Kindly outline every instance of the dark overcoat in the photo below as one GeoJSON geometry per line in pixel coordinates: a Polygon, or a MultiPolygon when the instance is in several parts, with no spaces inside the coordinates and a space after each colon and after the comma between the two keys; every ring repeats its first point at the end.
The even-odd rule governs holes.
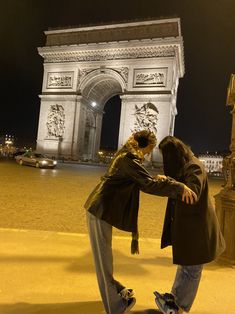
{"type": "Polygon", "coordinates": [[[176,181],[170,178],[163,180],[155,180],[141,164],[141,159],[133,148],[127,145],[125,145],[117,154],[109,167],[106,174],[102,177],[100,181],[88,198],[84,206],[89,212],[98,218],[103,220],[115,227],[125,231],[136,232],[138,230],[137,226],[139,203],[139,198],[140,190],[146,193],[162,196],[167,196],[173,198],[181,197],[183,190],[183,184],[176,181]]]}
{"type": "Polygon", "coordinates": [[[197,196],[197,201],[192,205],[186,204],[179,199],[175,200],[169,198],[166,210],[165,218],[161,242],[161,249],[172,244],[173,256],[173,263],[180,265],[195,265],[207,263],[213,260],[221,254],[225,248],[225,244],[220,229],[215,211],[208,192],[208,181],[206,172],[201,162],[196,157],[192,156],[189,162],[185,164],[179,179],[179,181],[183,182],[195,192],[197,196]]]}

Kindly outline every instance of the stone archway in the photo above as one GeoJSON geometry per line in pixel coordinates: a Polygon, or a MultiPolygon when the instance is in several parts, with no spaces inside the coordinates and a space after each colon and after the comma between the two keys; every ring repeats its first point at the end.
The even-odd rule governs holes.
{"type": "MultiPolygon", "coordinates": [[[[38,132],[37,143],[37,149],[48,154],[75,159],[95,159],[99,148],[104,106],[108,99],[119,94],[122,102],[118,144],[120,148],[135,128],[149,128],[156,133],[159,141],[165,136],[174,132],[174,120],[177,113],[176,102],[179,78],[184,75],[183,43],[179,19],[166,19],[164,20],[157,20],[65,29],[46,31],[46,43],[45,47],[38,48],[39,53],[44,59],[44,72],[38,132]],[[52,134],[47,125],[48,117],[55,106],[60,110],[55,112],[58,116],[51,119],[50,128],[57,131],[52,134]],[[64,117],[63,123],[59,120],[59,115],[64,117]]],[[[153,157],[157,161],[156,151],[153,157]]]]}
{"type": "Polygon", "coordinates": [[[78,86],[78,90],[82,97],[81,100],[81,105],[82,109],[80,115],[80,127],[78,131],[78,136],[80,137],[78,149],[78,155],[82,159],[95,160],[99,149],[102,125],[102,119],[103,115],[104,107],[107,101],[113,96],[118,94],[119,95],[124,92],[124,81],[122,77],[117,72],[112,69],[102,68],[103,69],[94,70],[90,71],[88,75],[85,75],[78,86]],[[92,116],[93,123],[87,123],[88,118],[90,122],[92,116]],[[89,157],[87,157],[86,151],[89,151],[89,157]],[[88,136],[90,140],[87,141],[88,136]]]}

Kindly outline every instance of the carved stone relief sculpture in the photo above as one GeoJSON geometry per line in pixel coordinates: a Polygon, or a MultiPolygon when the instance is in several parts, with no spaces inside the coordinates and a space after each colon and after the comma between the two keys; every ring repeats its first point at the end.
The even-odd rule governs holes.
{"type": "Polygon", "coordinates": [[[157,124],[158,116],[159,112],[156,106],[150,102],[147,103],[141,106],[135,105],[135,111],[134,115],[135,117],[134,128],[133,132],[139,131],[143,129],[147,129],[151,131],[156,134],[157,132],[157,124]]]}
{"type": "Polygon", "coordinates": [[[114,70],[118,72],[123,78],[126,83],[128,81],[128,77],[129,71],[128,67],[122,67],[120,68],[114,68],[114,70]]]}
{"type": "Polygon", "coordinates": [[[58,73],[54,72],[50,72],[48,73],[47,84],[47,88],[72,88],[73,80],[73,72],[64,72],[58,73]]]}
{"type": "Polygon", "coordinates": [[[85,77],[85,76],[97,68],[84,68],[80,70],[80,79],[85,77]]]}
{"type": "Polygon", "coordinates": [[[162,87],[166,86],[166,81],[167,69],[165,68],[157,69],[135,69],[134,72],[134,87],[162,87]]]}
{"type": "Polygon", "coordinates": [[[65,128],[65,118],[64,107],[61,105],[55,104],[57,105],[51,105],[50,108],[47,118],[47,120],[46,124],[48,133],[48,137],[51,137],[62,138],[65,128]]]}
{"type": "Polygon", "coordinates": [[[128,67],[124,67],[118,68],[116,67],[112,68],[105,67],[101,68],[84,68],[80,70],[80,79],[82,79],[87,75],[93,71],[96,70],[100,69],[104,71],[102,72],[105,72],[105,70],[113,70],[117,72],[121,75],[125,82],[129,81],[128,80],[128,77],[129,71],[128,67]]]}

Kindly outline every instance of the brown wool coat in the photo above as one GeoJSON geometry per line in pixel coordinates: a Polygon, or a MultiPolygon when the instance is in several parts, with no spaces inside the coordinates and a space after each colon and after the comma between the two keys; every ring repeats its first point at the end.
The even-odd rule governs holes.
{"type": "Polygon", "coordinates": [[[183,182],[195,192],[198,198],[196,203],[192,205],[189,205],[179,200],[168,199],[161,242],[161,249],[172,244],[173,256],[173,263],[180,265],[195,265],[207,263],[213,260],[221,254],[225,248],[225,243],[221,233],[216,214],[210,199],[208,191],[208,182],[207,175],[202,164],[194,155],[189,162],[185,166],[180,176],[179,181],[183,182]]]}

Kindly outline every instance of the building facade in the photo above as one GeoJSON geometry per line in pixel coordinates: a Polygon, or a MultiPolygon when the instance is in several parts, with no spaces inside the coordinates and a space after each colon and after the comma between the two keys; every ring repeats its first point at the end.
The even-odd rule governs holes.
{"type": "Polygon", "coordinates": [[[201,155],[200,154],[199,159],[203,164],[207,173],[212,174],[216,174],[214,173],[221,174],[222,177],[223,171],[223,156],[217,155],[201,155]]]}

